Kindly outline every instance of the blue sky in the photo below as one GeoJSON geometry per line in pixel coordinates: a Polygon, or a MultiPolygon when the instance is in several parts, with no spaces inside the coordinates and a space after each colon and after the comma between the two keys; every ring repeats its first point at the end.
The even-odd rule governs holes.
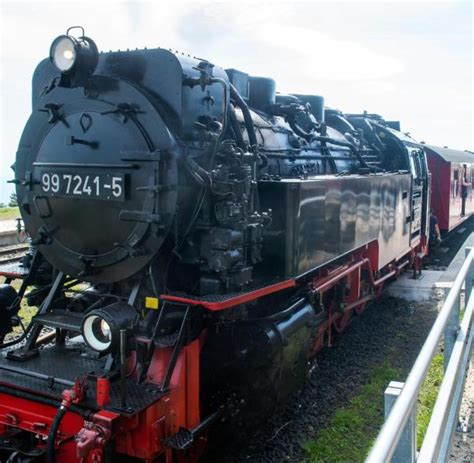
{"type": "Polygon", "coordinates": [[[252,74],[274,77],[281,92],[311,93],[324,95],[327,105],[351,112],[366,110],[379,113],[389,119],[401,120],[402,130],[410,132],[418,140],[449,147],[473,150],[473,2],[391,2],[381,1],[359,2],[183,2],[175,1],[137,2],[97,1],[25,2],[0,0],[1,35],[0,56],[0,136],[1,142],[0,201],[6,201],[12,188],[5,181],[12,176],[8,167],[13,163],[18,141],[31,109],[31,77],[37,63],[48,54],[50,42],[72,25],[81,24],[102,50],[161,46],[203,57],[218,65],[236,68],[252,74]]]}

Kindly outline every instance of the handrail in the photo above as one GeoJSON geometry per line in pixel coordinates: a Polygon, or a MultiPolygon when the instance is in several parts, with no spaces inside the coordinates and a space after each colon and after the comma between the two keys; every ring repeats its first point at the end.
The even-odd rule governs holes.
{"type": "Polygon", "coordinates": [[[467,347],[467,354],[469,354],[472,337],[469,332],[474,312],[474,293],[471,292],[466,308],[456,343],[451,354],[451,357],[434,406],[431,417],[420,452],[417,458],[417,462],[432,462],[437,460],[443,442],[442,435],[449,418],[450,405],[452,402],[455,394],[455,390],[462,368],[462,361],[467,347]]]}
{"type": "MultiPolygon", "coordinates": [[[[410,416],[413,412],[415,402],[430,365],[449,320],[455,311],[459,311],[459,297],[462,286],[468,274],[472,277],[474,254],[474,249],[470,249],[438,316],[410,372],[402,390],[380,432],[367,458],[365,463],[375,463],[390,462],[400,440],[401,435],[410,416]]],[[[468,330],[471,321],[474,302],[474,297],[469,297],[460,335],[465,336],[468,330]]],[[[463,344],[458,335],[455,352],[457,357],[452,357],[446,373],[454,374],[459,366],[459,346],[463,344]]],[[[432,424],[431,420],[428,430],[439,436],[439,425],[432,424]]],[[[453,385],[454,378],[443,387],[443,397],[446,397],[447,391],[452,392],[448,388],[453,385]]],[[[437,408],[434,417],[445,416],[442,403],[437,408]]],[[[424,451],[431,454],[437,450],[426,444],[424,451]]],[[[466,282],[466,290],[471,290],[472,282],[466,282]]]]}

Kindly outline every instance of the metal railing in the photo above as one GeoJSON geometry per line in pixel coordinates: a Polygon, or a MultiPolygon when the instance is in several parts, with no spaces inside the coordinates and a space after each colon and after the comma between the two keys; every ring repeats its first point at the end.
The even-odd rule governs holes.
{"type": "Polygon", "coordinates": [[[452,438],[456,425],[468,365],[472,346],[473,336],[472,322],[474,310],[474,295],[472,291],[474,279],[474,248],[466,248],[466,258],[455,280],[439,314],[411,370],[405,383],[392,382],[385,394],[386,420],[365,463],[412,462],[423,463],[446,462],[449,454],[452,438]],[[443,334],[444,336],[444,361],[445,373],[419,454],[416,454],[416,405],[418,394],[443,334]],[[465,281],[465,308],[462,323],[460,324],[461,301],[460,294],[465,281]]]}

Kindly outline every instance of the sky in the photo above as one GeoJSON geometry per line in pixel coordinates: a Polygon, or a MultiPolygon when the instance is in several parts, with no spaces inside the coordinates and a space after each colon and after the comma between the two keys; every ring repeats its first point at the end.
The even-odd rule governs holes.
{"type": "Polygon", "coordinates": [[[48,56],[50,43],[70,26],[81,25],[102,51],[160,46],[189,53],[226,68],[235,68],[253,75],[273,77],[280,92],[323,95],[327,106],[350,112],[373,111],[390,120],[400,120],[402,129],[420,141],[452,148],[473,150],[473,1],[402,1],[330,2],[228,1],[224,2],[182,1],[128,2],[97,0],[46,2],[0,0],[0,202],[6,202],[13,189],[6,181],[14,176],[9,167],[13,163],[20,136],[31,111],[31,77],[38,62],[48,56]]]}

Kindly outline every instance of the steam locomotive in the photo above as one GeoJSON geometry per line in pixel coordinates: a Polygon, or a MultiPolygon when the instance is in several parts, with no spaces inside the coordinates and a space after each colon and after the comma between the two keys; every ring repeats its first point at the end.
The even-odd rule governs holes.
{"type": "Polygon", "coordinates": [[[21,138],[14,167],[14,177],[21,214],[31,241],[31,250],[21,264],[1,268],[7,282],[0,287],[0,435],[0,453],[11,461],[84,462],[114,461],[193,462],[201,457],[209,427],[222,420],[251,422],[268,413],[305,382],[316,353],[379,293],[385,282],[409,267],[418,272],[427,246],[429,176],[423,146],[400,131],[399,123],[371,114],[346,114],[325,107],[322,96],[276,93],[273,79],[251,76],[234,68],[225,70],[205,60],[160,49],[99,53],[93,39],[68,32],[53,41],[49,58],[41,62],[34,73],[32,111],[21,138]],[[38,309],[22,336],[10,337],[22,300],[38,309]],[[15,277],[23,280],[18,291],[10,284],[15,277]]]}

